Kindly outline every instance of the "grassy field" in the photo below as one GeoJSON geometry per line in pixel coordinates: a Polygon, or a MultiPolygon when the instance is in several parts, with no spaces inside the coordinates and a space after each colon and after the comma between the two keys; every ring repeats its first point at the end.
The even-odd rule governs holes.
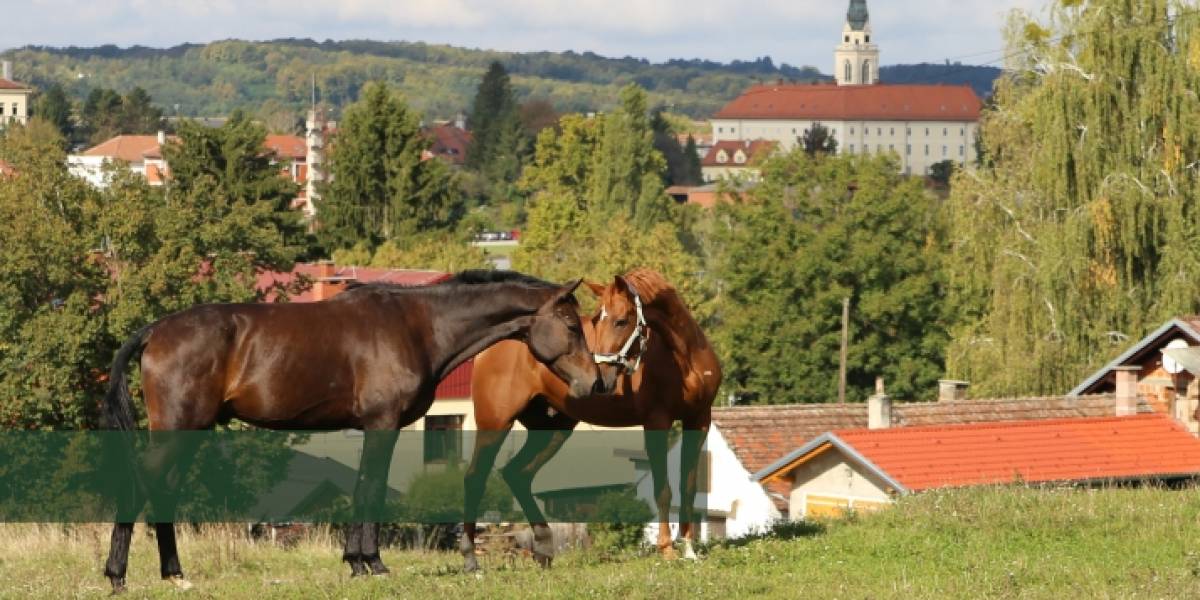
{"type": "MultiPolygon", "coordinates": [[[[903,500],[891,511],[792,529],[789,536],[726,543],[705,549],[700,563],[665,562],[646,554],[608,561],[586,551],[561,556],[551,571],[536,569],[530,561],[488,556],[481,576],[460,573],[461,558],[453,553],[386,552],[384,559],[394,571],[390,576],[351,580],[333,538],[317,534],[291,550],[246,540],[230,528],[181,534],[183,566],[196,588],[182,595],[198,598],[643,598],[825,597],[830,598],[1200,598],[1200,490],[1041,490],[1010,488],[933,493],[903,500]]],[[[0,526],[0,597],[103,597],[109,591],[100,571],[107,549],[108,526],[0,526]]],[[[159,579],[155,544],[139,525],[134,542],[128,597],[180,598],[182,593],[159,579]]]]}

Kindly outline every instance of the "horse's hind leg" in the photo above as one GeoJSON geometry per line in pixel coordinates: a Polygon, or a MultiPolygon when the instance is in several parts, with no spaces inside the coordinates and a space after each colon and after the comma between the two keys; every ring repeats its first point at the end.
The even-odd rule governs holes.
{"type": "Polygon", "coordinates": [[[197,432],[170,431],[152,433],[151,463],[147,478],[161,493],[152,495],[151,504],[152,513],[157,518],[154,526],[160,561],[160,572],[162,579],[170,581],[178,588],[185,590],[193,586],[184,577],[178,553],[174,517],[178,501],[178,495],[200,442],[197,432]]]}
{"type": "Polygon", "coordinates": [[[125,591],[125,579],[134,524],[130,522],[119,522],[114,524],[110,544],[110,552],[105,567],[105,575],[110,581],[114,593],[119,593],[125,591]]]}
{"type": "Polygon", "coordinates": [[[471,462],[464,476],[464,527],[459,549],[464,557],[464,571],[469,572],[477,571],[479,567],[475,554],[475,538],[477,526],[476,521],[481,500],[486,487],[487,480],[493,468],[496,457],[510,430],[506,428],[498,430],[481,430],[477,432],[471,462]]]}
{"type": "Polygon", "coordinates": [[[690,424],[685,421],[681,449],[681,467],[680,534],[683,544],[683,558],[693,560],[697,559],[693,546],[696,536],[699,520],[695,512],[695,499],[697,492],[698,465],[701,458],[703,445],[707,435],[708,424],[690,424]]]}

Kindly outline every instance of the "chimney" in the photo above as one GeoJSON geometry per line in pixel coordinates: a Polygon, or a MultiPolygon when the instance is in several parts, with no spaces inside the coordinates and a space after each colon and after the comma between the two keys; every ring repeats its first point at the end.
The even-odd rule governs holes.
{"type": "Polygon", "coordinates": [[[892,404],[889,396],[885,395],[883,378],[876,378],[876,387],[875,394],[869,397],[868,402],[868,429],[884,429],[890,427],[892,420],[892,404]]]}
{"type": "Polygon", "coordinates": [[[12,63],[6,60],[1,62],[0,63],[0,78],[12,81],[12,63]]]}
{"type": "Polygon", "coordinates": [[[166,133],[162,130],[157,131],[157,142],[160,147],[166,144],[166,133]]]}
{"type": "Polygon", "coordinates": [[[1138,397],[1137,392],[1137,385],[1138,375],[1141,369],[1139,366],[1119,366],[1114,368],[1116,383],[1116,403],[1115,412],[1116,416],[1125,416],[1137,414],[1138,397]]]}
{"type": "Polygon", "coordinates": [[[938,380],[938,402],[953,402],[966,400],[969,384],[967,381],[955,380],[938,380]]]}
{"type": "Polygon", "coordinates": [[[461,130],[465,131],[466,119],[466,115],[460,110],[456,115],[454,123],[455,127],[461,130]]]}

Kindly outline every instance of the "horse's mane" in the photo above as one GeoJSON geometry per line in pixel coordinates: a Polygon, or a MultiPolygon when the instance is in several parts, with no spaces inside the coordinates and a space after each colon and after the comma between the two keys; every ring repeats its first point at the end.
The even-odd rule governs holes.
{"type": "Polygon", "coordinates": [[[346,291],[364,288],[376,289],[386,291],[400,291],[432,288],[457,285],[477,285],[493,283],[513,283],[539,289],[548,289],[560,287],[558,285],[522,273],[510,271],[475,269],[462,271],[450,277],[432,285],[419,285],[385,282],[353,282],[347,285],[346,291]]]}
{"type": "Polygon", "coordinates": [[[652,269],[638,266],[621,276],[636,290],[644,305],[657,307],[664,311],[673,322],[664,324],[683,336],[689,348],[707,345],[704,334],[674,286],[667,281],[663,275],[652,269]]]}

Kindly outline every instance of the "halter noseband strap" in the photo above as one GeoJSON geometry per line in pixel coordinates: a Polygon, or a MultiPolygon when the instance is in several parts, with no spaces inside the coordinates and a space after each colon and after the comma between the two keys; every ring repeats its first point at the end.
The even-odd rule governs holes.
{"type": "Polygon", "coordinates": [[[641,360],[648,342],[648,338],[645,331],[648,327],[644,314],[642,303],[636,289],[627,283],[628,288],[633,297],[636,313],[636,323],[634,329],[620,350],[616,353],[594,353],[594,360],[596,364],[614,363],[622,366],[631,373],[636,372],[640,366],[641,360]],[[640,341],[637,356],[632,361],[628,356],[636,341],[640,341]]]}

